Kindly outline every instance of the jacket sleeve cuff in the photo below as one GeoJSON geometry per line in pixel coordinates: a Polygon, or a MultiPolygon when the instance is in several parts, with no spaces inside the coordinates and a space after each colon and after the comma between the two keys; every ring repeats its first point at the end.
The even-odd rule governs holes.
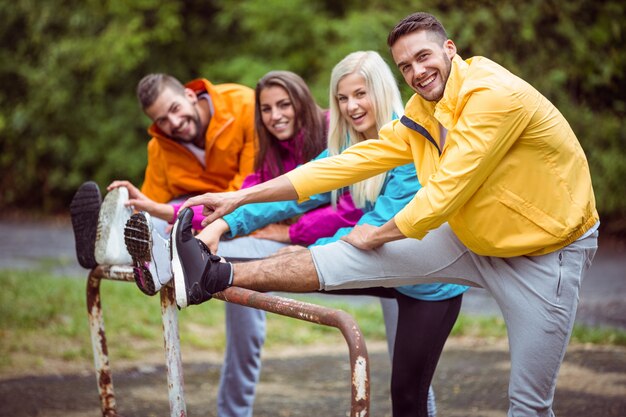
{"type": "Polygon", "coordinates": [[[398,228],[403,235],[409,238],[422,239],[428,232],[414,227],[413,217],[407,209],[408,205],[394,216],[394,220],[398,228]]]}
{"type": "Polygon", "coordinates": [[[311,179],[310,176],[306,174],[306,170],[301,167],[299,167],[285,174],[287,178],[291,183],[295,190],[298,196],[297,203],[301,203],[308,200],[311,194],[306,194],[306,190],[307,178],[311,179]]]}

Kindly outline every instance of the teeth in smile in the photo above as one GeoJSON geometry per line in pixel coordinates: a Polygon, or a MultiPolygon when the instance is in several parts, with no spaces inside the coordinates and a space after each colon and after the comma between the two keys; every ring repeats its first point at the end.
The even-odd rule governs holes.
{"type": "Polygon", "coordinates": [[[433,75],[426,80],[420,83],[419,82],[420,87],[425,87],[427,86],[434,81],[435,77],[435,75],[433,75]]]}
{"type": "Polygon", "coordinates": [[[187,121],[183,121],[180,126],[176,129],[176,133],[183,131],[187,125],[187,121]]]}

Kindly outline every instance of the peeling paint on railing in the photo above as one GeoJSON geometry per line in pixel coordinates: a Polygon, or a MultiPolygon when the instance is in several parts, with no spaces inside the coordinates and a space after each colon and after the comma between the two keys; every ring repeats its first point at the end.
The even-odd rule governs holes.
{"type": "MultiPolygon", "coordinates": [[[[103,279],[119,281],[135,282],[131,266],[98,266],[89,273],[87,285],[87,306],[96,375],[103,417],[123,417],[116,413],[116,404],[109,361],[107,344],[100,298],[100,282],[103,279]]],[[[161,305],[168,378],[168,387],[171,417],[186,417],[186,412],[182,374],[182,362],[180,352],[177,312],[173,287],[166,286],[161,292],[161,305]]]]}
{"type": "Polygon", "coordinates": [[[354,318],[346,312],[317,305],[236,287],[230,287],[222,292],[213,295],[214,298],[229,302],[256,308],[294,318],[337,328],[341,331],[348,345],[350,358],[351,372],[352,397],[350,417],[364,417],[369,415],[370,397],[370,380],[368,354],[362,334],[354,318]]]}
{"type": "MultiPolygon", "coordinates": [[[[349,351],[351,371],[351,391],[352,395],[350,417],[368,417],[370,404],[370,383],[369,364],[366,346],[361,332],[354,318],[346,312],[317,305],[235,287],[231,287],[220,293],[215,294],[214,298],[267,311],[310,322],[338,328],[346,340],[349,351]]],[[[131,266],[98,266],[89,273],[87,285],[87,306],[96,373],[103,417],[121,417],[116,412],[116,407],[100,298],[100,279],[134,282],[131,266]]],[[[177,311],[173,283],[161,289],[161,306],[168,379],[168,388],[170,404],[170,416],[175,417],[186,417],[186,409],[184,397],[181,354],[180,350],[177,311]]]]}

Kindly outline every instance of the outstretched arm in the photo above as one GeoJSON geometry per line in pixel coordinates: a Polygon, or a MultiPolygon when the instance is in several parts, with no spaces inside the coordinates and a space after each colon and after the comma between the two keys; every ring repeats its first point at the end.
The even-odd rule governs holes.
{"type": "Polygon", "coordinates": [[[203,224],[207,224],[233,211],[242,205],[252,203],[304,199],[309,196],[344,187],[412,161],[412,155],[406,143],[399,137],[393,141],[389,140],[365,141],[352,146],[341,154],[331,157],[309,162],[283,175],[256,186],[228,193],[210,193],[191,198],[184,203],[183,207],[200,205],[204,206],[203,214],[207,216],[203,224]]]}
{"type": "Polygon", "coordinates": [[[188,199],[180,209],[200,205],[204,206],[203,213],[206,217],[202,225],[207,225],[229,213],[233,212],[237,208],[245,204],[263,202],[290,200],[294,200],[298,198],[296,191],[287,177],[283,175],[250,188],[242,189],[233,192],[215,193],[208,193],[188,199]]]}

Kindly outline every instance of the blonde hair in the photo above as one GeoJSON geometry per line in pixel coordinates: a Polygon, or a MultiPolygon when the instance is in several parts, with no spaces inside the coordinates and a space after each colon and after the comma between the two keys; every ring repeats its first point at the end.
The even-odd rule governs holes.
{"type": "MultiPolygon", "coordinates": [[[[345,149],[368,138],[355,130],[352,126],[341,114],[337,97],[338,84],[345,77],[352,74],[358,74],[363,77],[375,116],[377,132],[385,124],[403,115],[403,105],[397,83],[389,67],[378,53],[374,51],[357,51],[348,55],[334,67],[331,74],[329,104],[330,102],[330,118],[328,144],[329,155],[335,155],[340,153],[345,149]]],[[[367,202],[374,203],[381,191],[387,174],[383,173],[350,186],[351,196],[356,206],[362,208],[366,206],[367,202]]],[[[337,191],[332,191],[332,202],[336,205],[337,197],[337,191]]]]}

